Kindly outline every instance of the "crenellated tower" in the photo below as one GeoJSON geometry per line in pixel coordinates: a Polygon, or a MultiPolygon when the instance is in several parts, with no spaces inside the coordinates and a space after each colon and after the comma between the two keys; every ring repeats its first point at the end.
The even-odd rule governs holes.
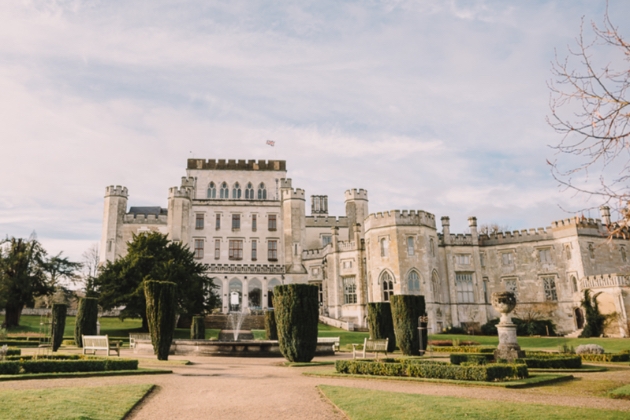
{"type": "MultiPolygon", "coordinates": [[[[345,191],[345,203],[346,215],[348,219],[349,232],[348,233],[348,240],[352,241],[355,237],[355,231],[357,228],[357,223],[364,227],[364,220],[369,216],[368,207],[368,195],[366,190],[362,189],[352,189],[345,191]]],[[[362,239],[364,235],[364,228],[361,228],[360,235],[362,239]]]]}
{"type": "Polygon", "coordinates": [[[305,274],[306,271],[302,263],[302,252],[304,249],[306,235],[305,214],[305,191],[299,188],[295,189],[292,188],[290,179],[281,179],[281,186],[282,216],[283,220],[284,262],[286,266],[286,272],[289,274],[305,274]]]}
{"type": "Polygon", "coordinates": [[[128,191],[126,187],[122,186],[112,186],[106,187],[104,202],[104,209],[103,226],[100,249],[100,263],[104,263],[107,261],[114,261],[116,257],[122,253],[124,245],[122,229],[124,217],[127,209],[128,195],[128,191]]]}
{"type": "MultiPolygon", "coordinates": [[[[191,201],[192,189],[186,186],[180,187],[172,187],[169,189],[168,204],[168,234],[170,239],[174,241],[178,241],[185,245],[191,246],[190,239],[190,229],[192,222],[192,205],[191,201]]],[[[184,177],[181,182],[184,184],[184,177]]]]}

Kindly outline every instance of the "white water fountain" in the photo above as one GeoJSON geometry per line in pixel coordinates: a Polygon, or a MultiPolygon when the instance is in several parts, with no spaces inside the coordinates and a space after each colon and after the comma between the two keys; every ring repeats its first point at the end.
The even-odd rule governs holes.
{"type": "Polygon", "coordinates": [[[242,340],[254,340],[253,333],[249,330],[242,330],[241,328],[243,323],[247,316],[246,312],[230,312],[227,317],[227,324],[226,329],[221,330],[218,337],[219,341],[232,341],[236,342],[242,340]]]}

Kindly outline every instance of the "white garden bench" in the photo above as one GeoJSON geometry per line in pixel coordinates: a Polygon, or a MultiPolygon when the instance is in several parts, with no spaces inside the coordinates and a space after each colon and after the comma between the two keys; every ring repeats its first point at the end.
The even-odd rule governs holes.
{"type": "Polygon", "coordinates": [[[86,354],[87,351],[92,351],[95,355],[97,350],[102,350],[107,351],[107,355],[110,356],[110,351],[115,351],[119,357],[120,355],[120,346],[121,342],[119,341],[112,342],[110,343],[108,335],[102,336],[90,336],[82,335],[83,350],[83,354],[86,354]]]}
{"type": "MultiPolygon", "coordinates": [[[[377,360],[378,358],[378,353],[384,353],[387,357],[388,338],[384,339],[373,339],[365,338],[364,341],[362,353],[362,358],[366,358],[366,352],[375,353],[377,360]]],[[[358,344],[353,344],[353,358],[357,359],[356,358],[357,354],[357,348],[358,344]]]]}
{"type": "Polygon", "coordinates": [[[319,344],[331,344],[333,348],[333,351],[339,351],[340,341],[340,337],[318,337],[317,342],[319,344]]]}
{"type": "Polygon", "coordinates": [[[136,340],[151,340],[151,337],[149,333],[130,333],[129,336],[129,347],[131,348],[135,348],[136,344],[136,340]]]}

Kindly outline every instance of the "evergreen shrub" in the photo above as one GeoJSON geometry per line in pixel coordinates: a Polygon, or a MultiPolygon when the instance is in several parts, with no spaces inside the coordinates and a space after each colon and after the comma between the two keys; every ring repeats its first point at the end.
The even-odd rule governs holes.
{"type": "Polygon", "coordinates": [[[315,354],[317,343],[319,309],[318,298],[318,286],[303,284],[278,285],[274,289],[273,303],[280,350],[284,357],[291,362],[310,362],[315,354]]]}
{"type": "Polygon", "coordinates": [[[630,361],[630,354],[623,352],[618,353],[592,354],[580,354],[579,356],[583,361],[602,362],[625,362],[630,361]]]}
{"type": "Polygon", "coordinates": [[[65,327],[66,316],[67,312],[67,305],[58,303],[54,303],[52,307],[52,314],[51,337],[52,351],[55,352],[59,349],[63,340],[63,335],[65,327]]]}
{"type": "Polygon", "coordinates": [[[195,316],[192,318],[191,329],[191,339],[205,339],[205,316],[195,316]]]}
{"type": "Polygon", "coordinates": [[[521,359],[517,359],[516,362],[525,363],[528,368],[549,369],[576,369],[582,367],[582,359],[578,356],[569,356],[565,355],[559,356],[547,356],[537,355],[532,357],[528,357],[521,359]]]}
{"type": "MultiPolygon", "coordinates": [[[[396,338],[396,343],[404,355],[420,355],[420,350],[418,320],[421,315],[426,315],[424,296],[416,295],[394,295],[390,297],[393,324],[396,338]]],[[[423,336],[423,350],[425,350],[427,345],[428,340],[423,336]]]]}
{"type": "Polygon", "coordinates": [[[265,313],[265,317],[264,321],[265,325],[266,339],[269,340],[278,340],[278,334],[276,321],[275,314],[274,310],[266,310],[265,313]]]}
{"type": "Polygon", "coordinates": [[[396,347],[396,338],[394,330],[391,308],[390,302],[375,302],[367,304],[368,313],[367,318],[370,338],[375,339],[389,339],[388,342],[387,353],[393,353],[396,347]]]}
{"type": "Polygon", "coordinates": [[[172,282],[155,281],[147,280],[144,283],[144,288],[146,303],[147,320],[154,350],[158,360],[168,360],[168,356],[173,338],[175,326],[176,306],[175,294],[176,284],[172,282]]]}
{"type": "Polygon", "coordinates": [[[79,300],[74,333],[74,339],[75,343],[78,347],[82,347],[82,335],[97,335],[98,307],[98,302],[96,298],[86,297],[79,300]]]}
{"type": "Polygon", "coordinates": [[[11,347],[7,349],[6,357],[7,356],[20,356],[21,354],[21,349],[13,347],[11,347]]]}
{"type": "Polygon", "coordinates": [[[437,353],[493,353],[496,347],[486,346],[436,346],[432,347],[431,351],[437,353]]]}
{"type": "Polygon", "coordinates": [[[5,375],[18,374],[20,370],[20,363],[17,361],[4,361],[0,362],[0,375],[5,375]]]}

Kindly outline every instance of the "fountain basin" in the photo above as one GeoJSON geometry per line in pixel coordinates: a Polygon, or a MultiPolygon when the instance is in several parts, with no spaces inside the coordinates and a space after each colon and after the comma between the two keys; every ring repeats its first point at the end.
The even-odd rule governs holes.
{"type": "Polygon", "coordinates": [[[218,341],[228,341],[232,342],[237,341],[254,341],[254,336],[251,330],[239,330],[237,335],[238,339],[236,340],[234,339],[235,331],[233,330],[223,329],[219,331],[218,341]]]}
{"type": "MultiPolygon", "coordinates": [[[[174,355],[187,355],[225,357],[282,357],[277,340],[222,341],[214,340],[177,339],[172,342],[169,354],[174,355]]],[[[134,349],[134,353],[139,354],[154,354],[154,352],[151,340],[146,340],[138,339],[134,349]]],[[[334,351],[330,343],[318,343],[315,355],[320,356],[334,355],[334,351]]]]}

